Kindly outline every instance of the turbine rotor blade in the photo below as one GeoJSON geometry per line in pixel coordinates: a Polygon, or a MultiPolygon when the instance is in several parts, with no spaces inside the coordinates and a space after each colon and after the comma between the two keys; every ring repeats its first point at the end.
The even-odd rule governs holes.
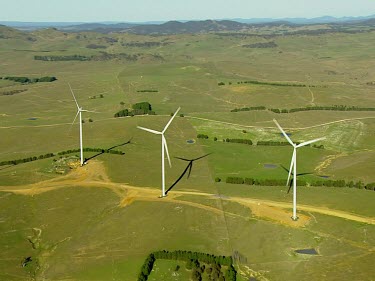
{"type": "Polygon", "coordinates": [[[80,108],[77,101],[73,91],[71,87],[70,83],[68,83],[70,90],[73,96],[73,97],[79,111],[80,108]]]}
{"type": "Polygon", "coordinates": [[[172,167],[170,158],[168,149],[166,140],[163,134],[162,135],[162,140],[167,156],[170,168],[171,167],[172,167]]]}
{"type": "Polygon", "coordinates": [[[288,175],[288,177],[286,185],[287,186],[290,180],[290,177],[292,173],[292,171],[294,164],[296,149],[294,149],[293,152],[291,163],[288,175]]]}
{"type": "Polygon", "coordinates": [[[71,130],[73,125],[74,124],[76,119],[80,112],[79,110],[78,110],[76,115],[69,129],[69,134],[71,130]]]}
{"type": "Polygon", "coordinates": [[[291,140],[287,134],[285,132],[276,120],[277,119],[273,119],[274,122],[285,137],[290,144],[294,147],[296,146],[291,140]]]}
{"type": "Polygon", "coordinates": [[[313,143],[323,140],[327,139],[325,138],[327,137],[323,137],[321,138],[315,139],[310,141],[304,142],[296,146],[297,148],[308,145],[309,144],[313,143]]]}
{"type": "Polygon", "coordinates": [[[159,134],[159,135],[163,133],[161,132],[150,129],[139,126],[137,126],[137,128],[142,130],[150,132],[155,134],[159,134]]]}
{"type": "Polygon", "coordinates": [[[167,124],[162,132],[163,134],[165,132],[175,117],[181,108],[182,107],[179,107],[174,114],[167,124]]]}

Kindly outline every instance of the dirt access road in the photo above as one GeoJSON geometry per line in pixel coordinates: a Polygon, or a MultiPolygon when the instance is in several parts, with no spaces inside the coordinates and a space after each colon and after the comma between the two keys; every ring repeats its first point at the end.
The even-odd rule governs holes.
{"type": "MultiPolygon", "coordinates": [[[[112,190],[120,198],[119,206],[124,207],[130,205],[136,200],[145,201],[172,202],[203,209],[211,212],[220,213],[225,212],[224,210],[203,204],[178,198],[186,195],[191,196],[204,197],[212,199],[219,198],[224,201],[229,201],[238,203],[251,209],[253,215],[257,217],[269,219],[284,224],[295,227],[300,227],[306,225],[312,217],[299,214],[299,219],[296,223],[290,219],[292,203],[242,197],[231,197],[208,193],[193,191],[174,191],[166,197],[162,199],[158,198],[161,192],[157,189],[148,187],[138,187],[117,183],[111,182],[105,171],[105,168],[101,162],[96,160],[83,167],[78,168],[67,175],[61,176],[54,179],[40,182],[33,184],[18,186],[0,186],[0,191],[32,196],[42,193],[62,188],[69,187],[104,188],[112,190]]],[[[297,209],[311,213],[317,213],[368,224],[375,225],[375,218],[369,217],[361,216],[343,211],[308,205],[299,204],[297,209]]],[[[228,215],[239,216],[237,214],[226,212],[228,215]]]]}

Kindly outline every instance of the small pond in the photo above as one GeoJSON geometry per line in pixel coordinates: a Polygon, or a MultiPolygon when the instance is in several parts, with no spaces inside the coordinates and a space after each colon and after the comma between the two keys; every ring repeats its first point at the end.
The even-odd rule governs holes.
{"type": "Polygon", "coordinates": [[[27,119],[29,120],[37,120],[39,118],[32,117],[30,118],[27,119]]]}
{"type": "Polygon", "coordinates": [[[187,140],[186,143],[190,144],[194,144],[195,142],[195,140],[193,139],[189,139],[191,140],[187,140]]]}

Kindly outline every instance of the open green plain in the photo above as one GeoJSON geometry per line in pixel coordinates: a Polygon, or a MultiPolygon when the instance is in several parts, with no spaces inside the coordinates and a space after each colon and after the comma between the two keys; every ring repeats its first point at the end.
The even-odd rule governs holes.
{"type": "MultiPolygon", "coordinates": [[[[375,182],[375,111],[312,111],[284,114],[267,111],[229,112],[235,108],[258,106],[285,109],[300,107],[341,105],[363,107],[375,107],[375,86],[366,83],[375,81],[375,32],[349,34],[337,33],[314,36],[291,35],[273,38],[279,47],[266,49],[243,49],[242,45],[268,41],[258,37],[219,36],[214,34],[149,36],[125,34],[65,33],[49,29],[28,34],[0,27],[8,39],[0,39],[0,76],[22,76],[31,77],[54,76],[59,80],[49,83],[22,84],[0,79],[0,92],[23,89],[28,91],[11,95],[0,95],[0,162],[79,148],[78,124],[70,126],[77,111],[68,87],[70,83],[81,106],[97,113],[84,113],[84,147],[114,148],[123,151],[125,155],[86,153],[85,157],[95,156],[84,165],[63,176],[51,171],[56,157],[13,166],[0,166],[0,280],[136,280],[144,260],[150,252],[161,250],[177,250],[196,251],[220,255],[231,255],[237,250],[248,261],[235,263],[240,281],[254,277],[258,280],[372,280],[375,275],[373,264],[375,259],[374,191],[344,187],[298,187],[298,197],[300,221],[294,225],[291,219],[292,195],[285,186],[271,187],[225,184],[225,178],[234,176],[261,179],[287,179],[287,173],[280,165],[289,167],[292,150],[290,146],[259,146],[222,142],[225,138],[250,139],[254,141],[285,141],[271,119],[277,119],[296,142],[325,136],[324,149],[305,147],[298,150],[298,173],[311,173],[298,178],[310,181],[323,180],[320,175],[336,180],[375,182]],[[170,192],[166,198],[160,199],[160,137],[137,129],[137,125],[161,131],[171,114],[180,106],[183,117],[177,116],[166,134],[173,167],[166,167],[166,187],[170,186],[180,175],[188,163],[173,157],[194,158],[212,152],[208,157],[195,161],[189,179],[185,176],[170,192]],[[113,59],[102,61],[34,61],[34,56],[98,55],[101,50],[86,49],[87,44],[105,45],[107,54],[141,54],[137,60],[113,59]],[[142,100],[150,102],[157,115],[112,118],[116,112],[142,100]],[[316,87],[287,87],[236,83],[245,80],[308,84],[316,87]],[[170,44],[157,47],[123,47],[122,43],[164,41],[170,44]],[[295,254],[294,249],[315,248],[319,254],[312,256],[295,254]],[[22,261],[29,256],[33,260],[23,268],[22,261]],[[208,134],[208,140],[197,139],[197,134],[208,134]],[[275,168],[265,168],[264,164],[274,164],[275,168]],[[117,39],[115,43],[108,43],[108,38],[117,39]],[[136,92],[151,89],[159,92],[136,92]],[[194,145],[185,141],[194,139],[194,145]]],[[[187,280],[190,276],[181,263],[179,279],[165,276],[174,272],[176,262],[157,263],[150,280],[187,280]]]]}

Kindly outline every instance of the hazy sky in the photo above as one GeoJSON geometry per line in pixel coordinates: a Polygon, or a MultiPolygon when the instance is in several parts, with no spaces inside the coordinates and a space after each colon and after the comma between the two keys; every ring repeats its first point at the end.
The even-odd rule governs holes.
{"type": "Polygon", "coordinates": [[[131,22],[142,21],[157,21],[203,19],[242,18],[261,18],[306,17],[310,18],[327,15],[338,17],[345,16],[361,16],[375,14],[375,0],[62,0],[0,0],[0,21],[74,21],[78,22],[107,21],[127,21],[131,22]]]}

